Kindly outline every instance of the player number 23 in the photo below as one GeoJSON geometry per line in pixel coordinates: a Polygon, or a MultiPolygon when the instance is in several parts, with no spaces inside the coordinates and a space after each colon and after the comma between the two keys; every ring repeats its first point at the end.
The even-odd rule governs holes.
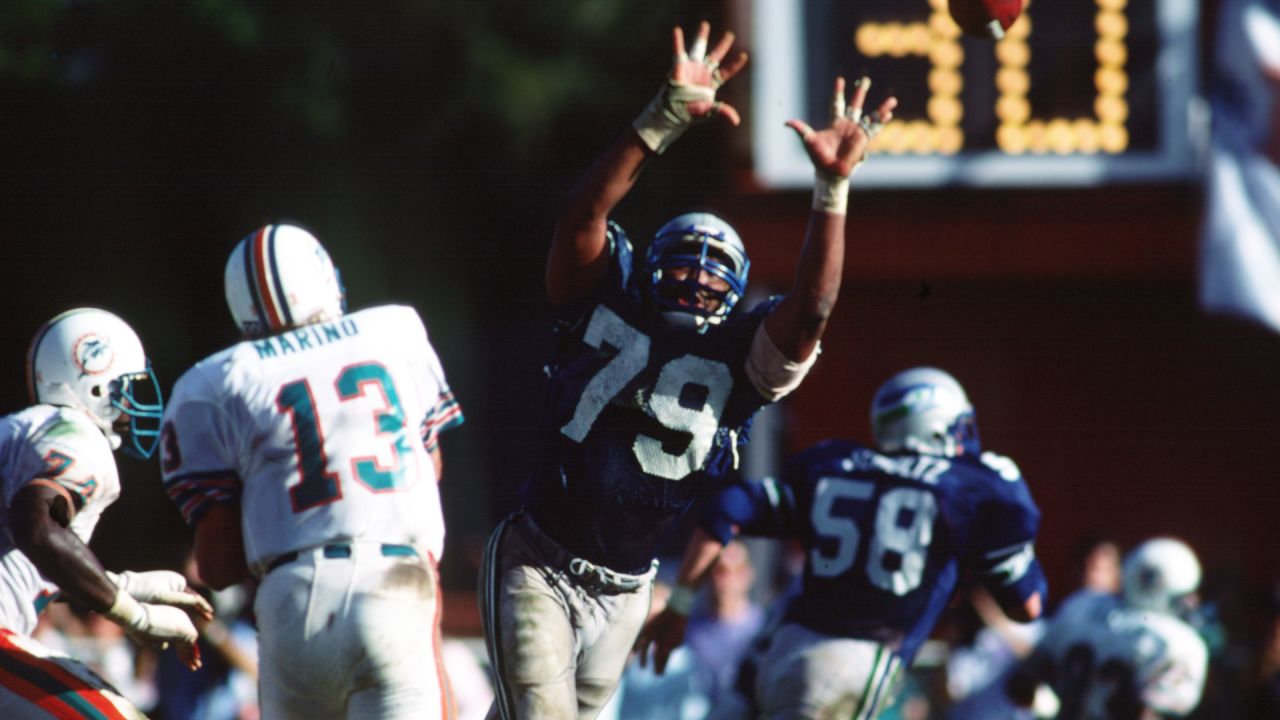
{"type": "MultiPolygon", "coordinates": [[[[885,492],[879,499],[865,565],[865,570],[869,580],[878,587],[899,596],[907,594],[921,584],[936,511],[936,501],[932,493],[911,487],[897,487],[885,492]],[[892,564],[891,557],[897,557],[897,562],[892,564]]],[[[874,496],[876,484],[864,481],[827,477],[819,480],[811,513],[813,526],[819,535],[837,540],[834,552],[825,554],[819,547],[812,548],[810,562],[814,574],[819,577],[835,577],[848,571],[856,560],[861,539],[861,530],[853,519],[833,512],[839,500],[870,501],[874,496]]]]}
{"type": "MultiPolygon", "coordinates": [[[[649,474],[669,480],[680,480],[703,465],[712,447],[719,420],[732,388],[732,375],[726,364],[687,354],[671,360],[662,367],[648,402],[647,413],[667,429],[690,434],[691,439],[685,451],[678,453],[667,452],[660,439],[638,434],[633,446],[633,451],[642,469],[649,474]],[[705,399],[700,407],[691,408],[681,404],[680,398],[688,385],[705,389],[705,399]]],[[[645,368],[649,360],[650,338],[629,325],[606,306],[597,306],[584,337],[586,343],[598,349],[605,343],[617,350],[617,354],[587,383],[571,420],[562,427],[562,434],[578,442],[584,439],[608,402],[645,368]]]]}

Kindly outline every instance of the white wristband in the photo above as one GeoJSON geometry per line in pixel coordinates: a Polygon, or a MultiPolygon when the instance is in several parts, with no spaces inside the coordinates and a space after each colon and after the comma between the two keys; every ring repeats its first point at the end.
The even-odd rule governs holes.
{"type": "Polygon", "coordinates": [[[715,90],[709,87],[678,84],[669,80],[649,104],[631,124],[646,146],[660,155],[690,127],[706,118],[693,119],[688,110],[688,103],[700,101],[715,102],[715,90]]]}
{"type": "Polygon", "coordinates": [[[113,605],[102,614],[108,619],[123,627],[136,630],[146,623],[146,612],[141,604],[122,588],[118,588],[113,605]]]}
{"type": "Polygon", "coordinates": [[[697,595],[697,590],[681,584],[676,584],[672,588],[667,599],[666,609],[679,615],[688,616],[694,605],[697,595]]]}
{"type": "Polygon", "coordinates": [[[850,176],[833,175],[818,171],[815,175],[815,182],[812,208],[834,214],[843,215],[847,214],[847,207],[850,176]]]}

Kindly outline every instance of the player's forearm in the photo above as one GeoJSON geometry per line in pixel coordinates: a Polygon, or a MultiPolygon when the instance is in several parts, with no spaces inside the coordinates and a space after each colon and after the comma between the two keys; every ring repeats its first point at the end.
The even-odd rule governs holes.
{"type": "Polygon", "coordinates": [[[695,528],[686,547],[677,576],[677,584],[693,587],[697,586],[717,559],[725,546],[700,528],[695,528]]]}
{"type": "Polygon", "coordinates": [[[793,286],[779,305],[766,321],[766,329],[777,348],[789,359],[798,362],[808,359],[815,349],[833,310],[840,290],[844,259],[844,215],[815,210],[811,214],[807,236],[799,258],[793,286]]]}
{"type": "Polygon", "coordinates": [[[96,612],[104,612],[114,604],[117,587],[108,577],[95,555],[73,532],[51,523],[46,531],[30,541],[19,546],[40,572],[43,577],[56,585],[63,594],[96,612]]]}
{"type": "Polygon", "coordinates": [[[609,214],[633,188],[642,167],[650,152],[633,130],[628,129],[589,169],[571,191],[569,199],[557,225],[548,259],[546,278],[548,294],[553,304],[560,304],[590,292],[602,278],[607,266],[605,239],[609,214]]]}

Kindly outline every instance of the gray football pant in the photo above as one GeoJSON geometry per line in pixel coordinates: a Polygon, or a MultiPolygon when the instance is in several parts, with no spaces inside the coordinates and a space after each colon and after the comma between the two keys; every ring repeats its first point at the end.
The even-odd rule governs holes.
{"type": "Polygon", "coordinates": [[[504,520],[493,533],[487,546],[480,581],[480,603],[490,661],[494,669],[496,698],[487,720],[590,720],[598,714],[616,688],[638,634],[646,618],[652,594],[653,569],[643,575],[618,574],[572,556],[542,532],[525,513],[517,513],[504,520]]]}

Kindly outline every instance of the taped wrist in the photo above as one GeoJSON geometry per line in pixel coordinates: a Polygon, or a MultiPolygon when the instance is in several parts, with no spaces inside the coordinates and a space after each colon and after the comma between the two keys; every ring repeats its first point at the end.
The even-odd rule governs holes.
{"type": "Polygon", "coordinates": [[[812,206],[814,210],[824,211],[833,214],[846,215],[850,176],[841,176],[818,171],[815,175],[815,182],[812,206]]]}
{"type": "Polygon", "coordinates": [[[709,87],[680,84],[669,79],[655,97],[633,122],[632,126],[646,146],[659,155],[690,127],[703,118],[695,119],[688,110],[688,103],[701,101],[715,102],[715,90],[709,87]]]}
{"type": "Polygon", "coordinates": [[[697,590],[681,584],[675,584],[672,588],[668,597],[666,605],[666,609],[683,616],[688,616],[693,607],[697,596],[697,590]]]}
{"type": "Polygon", "coordinates": [[[113,622],[127,629],[140,630],[146,626],[148,622],[147,613],[143,605],[122,588],[118,588],[113,605],[102,614],[113,622]]]}

